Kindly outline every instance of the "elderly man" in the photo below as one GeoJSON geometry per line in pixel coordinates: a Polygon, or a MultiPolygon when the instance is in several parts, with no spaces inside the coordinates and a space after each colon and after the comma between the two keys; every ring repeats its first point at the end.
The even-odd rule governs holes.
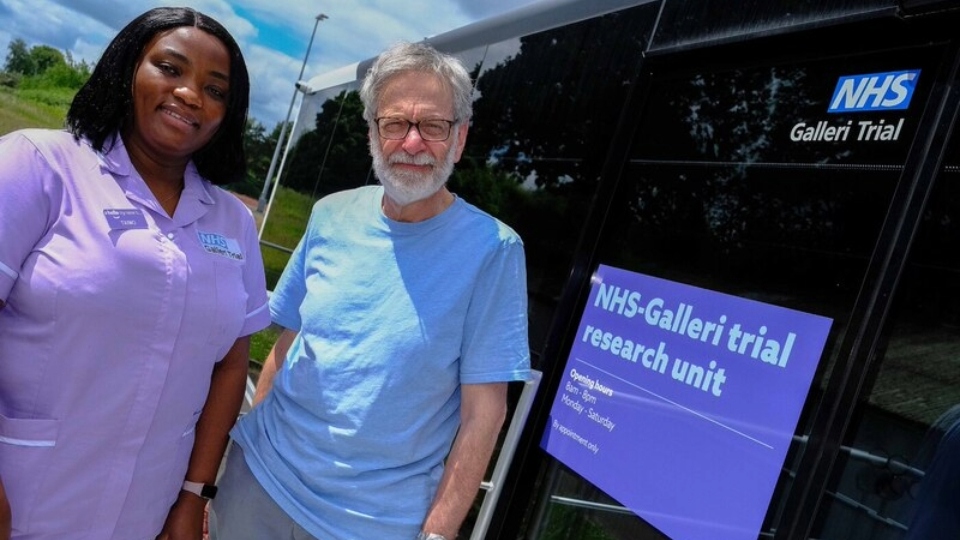
{"type": "Polygon", "coordinates": [[[255,405],[231,433],[235,442],[212,510],[211,533],[222,540],[301,538],[332,540],[375,540],[454,539],[477,493],[506,415],[507,382],[529,378],[525,264],[522,242],[512,229],[453,194],[445,185],[463,151],[471,114],[471,80],[460,62],[423,44],[398,44],[380,55],[366,76],[361,90],[375,172],[381,184],[333,194],[316,202],[307,229],[271,297],[271,314],[284,330],[267,359],[258,384],[255,405]]]}

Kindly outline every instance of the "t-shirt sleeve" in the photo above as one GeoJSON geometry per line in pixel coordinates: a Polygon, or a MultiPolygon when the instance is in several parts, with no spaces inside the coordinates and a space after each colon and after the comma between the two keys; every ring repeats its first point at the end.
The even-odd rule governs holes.
{"type": "Polygon", "coordinates": [[[530,378],[530,356],[529,349],[525,259],[522,242],[515,237],[503,242],[480,274],[466,319],[460,369],[461,382],[465,384],[475,384],[510,381],[524,381],[530,378]]]}
{"type": "Polygon", "coordinates": [[[245,229],[245,243],[246,263],[243,270],[243,280],[247,295],[247,313],[240,335],[244,336],[252,334],[265,328],[270,325],[270,315],[268,305],[268,298],[266,288],[264,266],[257,233],[252,215],[248,214],[245,229]]]}
{"type": "Polygon", "coordinates": [[[299,331],[302,324],[300,313],[300,308],[306,294],[305,272],[308,247],[308,240],[315,215],[315,212],[308,222],[306,231],[299,241],[287,263],[270,297],[270,315],[273,322],[287,329],[299,331]]]}
{"type": "Polygon", "coordinates": [[[62,197],[58,178],[34,144],[23,134],[15,132],[0,138],[0,300],[6,301],[31,251],[49,229],[55,218],[54,208],[58,208],[62,197]]]}

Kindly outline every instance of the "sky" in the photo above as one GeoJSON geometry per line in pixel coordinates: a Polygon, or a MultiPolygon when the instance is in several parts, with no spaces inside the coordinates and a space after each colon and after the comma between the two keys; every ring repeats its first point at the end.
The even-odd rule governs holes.
{"type": "Polygon", "coordinates": [[[220,21],[239,43],[245,57],[251,78],[250,117],[271,129],[286,117],[300,71],[304,70],[303,80],[374,56],[390,44],[400,40],[417,41],[542,0],[292,0],[190,0],[184,3],[149,0],[0,0],[0,57],[5,61],[11,40],[21,38],[28,46],[47,45],[71,55],[74,60],[94,64],[108,43],[125,24],[148,9],[164,5],[188,5],[220,21]],[[327,15],[326,19],[316,23],[318,14],[327,15]],[[307,55],[312,33],[315,39],[307,55]],[[308,60],[304,69],[305,54],[308,60]]]}

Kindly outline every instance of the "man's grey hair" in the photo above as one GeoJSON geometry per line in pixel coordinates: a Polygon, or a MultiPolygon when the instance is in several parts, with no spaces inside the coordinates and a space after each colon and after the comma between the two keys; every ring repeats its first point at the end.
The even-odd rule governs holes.
{"type": "Polygon", "coordinates": [[[421,72],[435,75],[452,92],[455,121],[462,122],[469,120],[472,114],[472,83],[468,71],[456,57],[443,53],[424,43],[398,42],[380,54],[367,72],[360,90],[360,97],[364,106],[364,118],[373,126],[379,105],[379,99],[387,83],[395,76],[409,72],[421,72]]]}

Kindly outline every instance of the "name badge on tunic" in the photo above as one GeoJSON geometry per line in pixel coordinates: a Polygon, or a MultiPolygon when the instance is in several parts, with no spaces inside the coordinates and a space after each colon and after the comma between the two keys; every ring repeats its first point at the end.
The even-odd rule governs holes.
{"type": "Polygon", "coordinates": [[[145,217],[140,209],[104,209],[103,212],[106,219],[111,230],[147,229],[148,227],[145,217]]]}

